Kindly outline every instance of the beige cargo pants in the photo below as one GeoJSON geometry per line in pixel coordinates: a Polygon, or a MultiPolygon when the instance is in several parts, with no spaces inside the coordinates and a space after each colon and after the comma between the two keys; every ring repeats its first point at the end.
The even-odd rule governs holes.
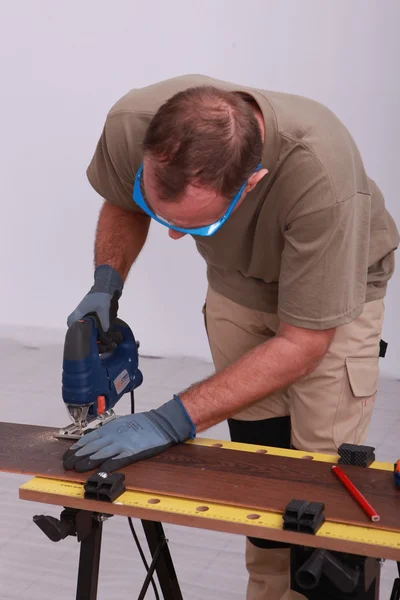
{"type": "MultiPolygon", "coordinates": [[[[282,391],[266,398],[257,404],[234,415],[235,420],[255,421],[290,415],[292,444],[296,449],[334,454],[342,442],[361,444],[365,442],[374,404],[379,370],[379,348],[384,310],[384,299],[367,303],[362,314],[351,323],[338,327],[333,341],[327,353],[314,372],[282,391]]],[[[277,314],[268,314],[243,307],[231,301],[209,288],[203,310],[211,352],[216,371],[221,370],[240,357],[243,353],[273,337],[279,325],[277,314]]],[[[297,600],[305,597],[290,589],[290,557],[288,548],[265,549],[256,547],[246,539],[246,565],[249,576],[246,600],[297,600]]]]}

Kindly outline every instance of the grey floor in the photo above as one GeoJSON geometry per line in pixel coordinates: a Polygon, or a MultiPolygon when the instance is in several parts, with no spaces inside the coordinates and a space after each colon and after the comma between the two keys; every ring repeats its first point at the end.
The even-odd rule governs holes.
{"type": "MultiPolygon", "coordinates": [[[[32,515],[44,513],[58,517],[60,512],[57,507],[18,500],[18,488],[28,477],[0,473],[0,600],[72,600],[75,596],[78,550],[78,545],[74,538],[68,538],[59,543],[51,543],[32,522],[32,515]]],[[[62,345],[44,345],[40,347],[0,338],[1,369],[0,378],[2,421],[58,426],[64,426],[69,422],[60,397],[60,384],[62,353],[62,345]]],[[[184,598],[192,600],[245,600],[246,574],[243,561],[244,539],[239,536],[220,534],[203,530],[165,525],[165,527],[184,598]]],[[[136,598],[145,574],[126,520],[121,517],[114,517],[105,524],[100,572],[98,600],[136,598]]],[[[188,358],[176,359],[141,358],[141,364],[146,383],[136,392],[137,411],[160,405],[176,391],[212,373],[212,364],[188,358]]],[[[382,379],[368,442],[376,447],[377,460],[392,461],[400,457],[399,431],[400,427],[400,380],[382,379]]],[[[386,562],[383,567],[381,600],[388,600],[396,571],[394,562],[386,562]]],[[[217,439],[229,439],[226,424],[221,424],[201,435],[217,439]]],[[[121,414],[129,412],[128,400],[122,400],[117,411],[121,414]]],[[[140,523],[134,520],[140,538],[143,542],[140,523]]],[[[151,589],[146,598],[155,598],[151,589]]]]}

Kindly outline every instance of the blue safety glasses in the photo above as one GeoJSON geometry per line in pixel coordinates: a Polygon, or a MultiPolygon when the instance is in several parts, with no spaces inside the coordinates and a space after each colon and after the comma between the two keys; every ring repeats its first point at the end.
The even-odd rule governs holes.
{"type": "MultiPolygon", "coordinates": [[[[141,164],[136,175],[134,184],[133,197],[134,202],[149,216],[156,221],[170,229],[188,234],[200,236],[211,236],[226,222],[240,198],[243,191],[247,184],[248,180],[246,180],[233,199],[224,215],[215,222],[209,225],[195,228],[183,228],[176,226],[155,214],[151,210],[144,199],[142,191],[142,184],[143,164],[141,164]]],[[[255,172],[259,171],[261,167],[260,163],[254,171],[255,172]]]]}

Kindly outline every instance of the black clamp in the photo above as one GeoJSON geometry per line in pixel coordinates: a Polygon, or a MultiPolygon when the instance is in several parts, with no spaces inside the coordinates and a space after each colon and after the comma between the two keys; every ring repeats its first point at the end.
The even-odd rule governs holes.
{"type": "Polygon", "coordinates": [[[124,482],[126,476],[122,473],[114,473],[110,474],[102,472],[97,472],[89,477],[84,485],[84,498],[108,502],[114,502],[121,494],[125,492],[126,488],[124,482]]]}
{"type": "Polygon", "coordinates": [[[76,516],[79,511],[76,509],[65,508],[61,513],[59,520],[54,517],[45,515],[35,515],[33,518],[34,523],[42,530],[51,541],[56,542],[60,541],[69,536],[77,536],[76,516]]]}
{"type": "Polygon", "coordinates": [[[94,521],[103,520],[113,515],[104,515],[102,519],[99,518],[99,515],[83,510],[68,508],[67,506],[61,513],[59,519],[46,515],[35,515],[33,518],[34,523],[42,530],[51,541],[58,542],[69,536],[76,537],[79,543],[88,537],[92,530],[94,521]]]}
{"type": "Polygon", "coordinates": [[[306,501],[293,499],[286,507],[283,514],[283,529],[294,531],[301,533],[315,534],[325,521],[324,511],[325,507],[324,503],[314,502],[309,503],[306,501]]]}
{"type": "Polygon", "coordinates": [[[354,465],[364,467],[369,467],[375,460],[374,447],[343,443],[338,449],[338,453],[340,457],[338,463],[343,464],[354,465]]]}

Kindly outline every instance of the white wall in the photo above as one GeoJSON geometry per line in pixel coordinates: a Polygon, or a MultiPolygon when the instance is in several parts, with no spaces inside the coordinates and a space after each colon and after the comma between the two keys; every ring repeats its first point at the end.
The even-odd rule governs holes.
{"type": "MultiPolygon", "coordinates": [[[[344,120],[358,142],[370,175],[376,178],[398,223],[400,219],[398,174],[400,167],[398,141],[400,134],[399,33],[400,3],[396,0],[319,0],[245,0],[152,0],[63,0],[22,0],[15,2],[0,0],[0,106],[1,110],[0,185],[2,206],[0,324],[57,327],[63,338],[66,317],[91,285],[94,230],[101,201],[86,180],[85,173],[109,107],[130,88],[186,72],[199,72],[248,84],[307,95],[327,104],[344,120]]],[[[130,323],[141,343],[143,353],[162,354],[181,353],[210,358],[200,311],[205,291],[205,267],[188,237],[174,243],[163,227],[155,227],[123,294],[120,315],[130,323]]],[[[388,292],[385,334],[391,349],[382,367],[397,372],[396,354],[400,353],[398,306],[400,279],[398,272],[388,292]]]]}

